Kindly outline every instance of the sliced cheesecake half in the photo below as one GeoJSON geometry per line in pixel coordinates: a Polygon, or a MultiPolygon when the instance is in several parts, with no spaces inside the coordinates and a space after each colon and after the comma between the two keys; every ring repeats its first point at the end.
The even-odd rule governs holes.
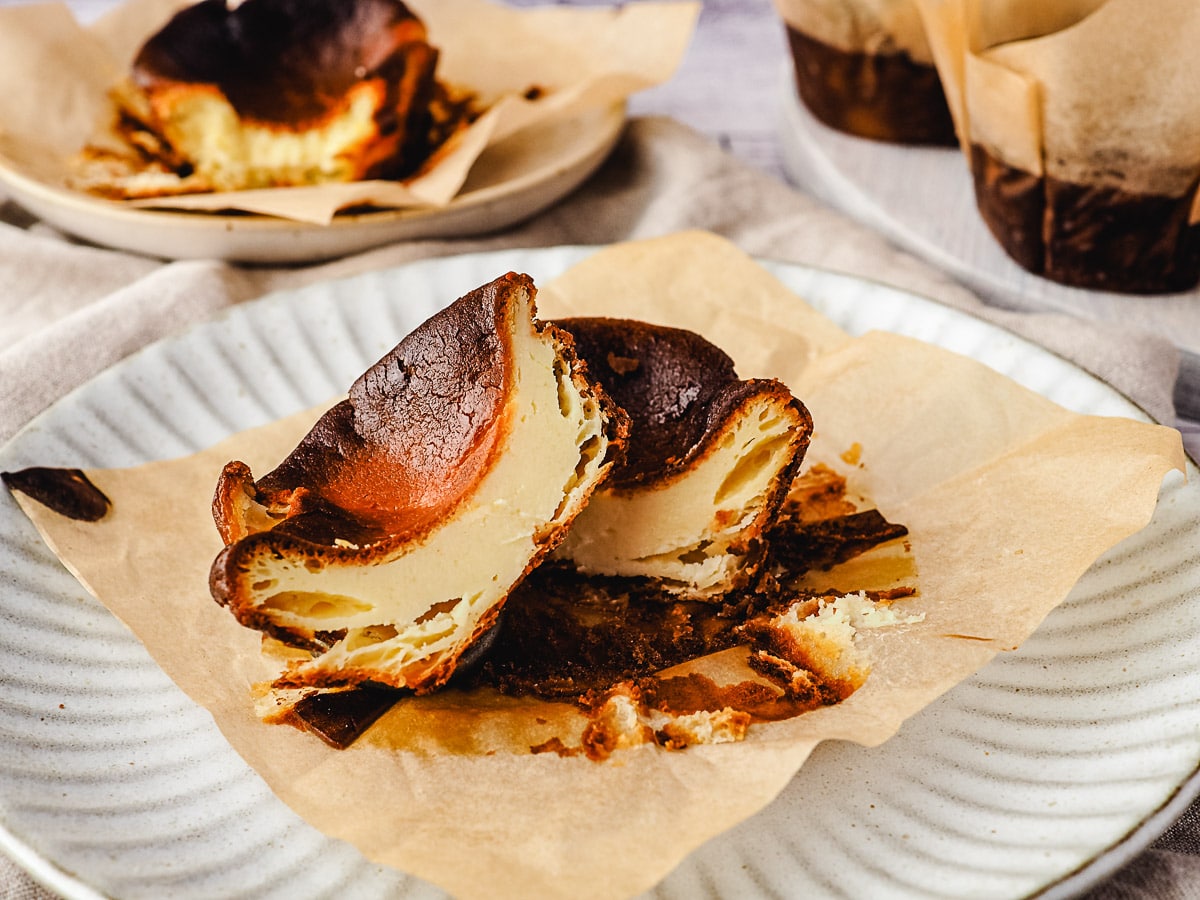
{"type": "Polygon", "coordinates": [[[276,687],[352,685],[366,681],[427,692],[447,681],[464,652],[489,631],[510,591],[557,544],[620,454],[627,426],[625,417],[584,373],[568,333],[535,319],[534,286],[527,276],[509,274],[467,295],[428,320],[355,382],[347,399],[330,409],[277,469],[257,480],[242,462],[229,462],[220,478],[213,504],[215,521],[227,545],[211,566],[212,595],[244,624],[312,654],[290,663],[276,687]]]}
{"type": "Polygon", "coordinates": [[[579,355],[586,360],[590,373],[630,416],[630,440],[626,457],[573,526],[555,558],[569,560],[582,573],[653,578],[671,593],[697,598],[714,597],[746,584],[755,575],[764,556],[764,532],[773,520],[804,457],[813,428],[809,412],[781,382],[764,379],[739,380],[728,354],[693,332],[622,319],[574,318],[556,322],[574,336],[579,355]]]}

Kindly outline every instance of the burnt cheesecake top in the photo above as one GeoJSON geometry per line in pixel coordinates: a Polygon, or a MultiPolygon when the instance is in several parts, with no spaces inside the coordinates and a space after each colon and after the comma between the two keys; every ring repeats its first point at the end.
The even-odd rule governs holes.
{"type": "Polygon", "coordinates": [[[589,373],[629,416],[634,437],[627,448],[625,462],[614,471],[607,484],[613,488],[641,486],[667,479],[687,470],[705,451],[727,421],[750,397],[775,390],[790,399],[790,394],[783,385],[758,379],[742,380],[737,376],[733,360],[721,349],[693,331],[632,320],[600,317],[581,317],[555,320],[574,337],[578,355],[587,362],[589,373]]]}
{"type": "Polygon", "coordinates": [[[432,54],[423,24],[398,0],[249,0],[230,10],[224,0],[204,0],[179,12],[142,46],[132,66],[134,83],[148,92],[171,83],[216,85],[243,119],[294,126],[320,119],[334,111],[343,95],[357,82],[386,73],[409,48],[432,54]]]}

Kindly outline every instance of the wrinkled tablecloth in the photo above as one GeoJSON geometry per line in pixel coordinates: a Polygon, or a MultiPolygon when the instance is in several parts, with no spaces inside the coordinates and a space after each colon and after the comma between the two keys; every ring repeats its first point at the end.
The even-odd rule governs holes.
{"type": "MultiPolygon", "coordinates": [[[[1173,396],[1179,355],[1167,339],[1138,331],[1134,322],[1117,327],[1055,314],[1016,313],[986,306],[950,278],[889,245],[882,238],[722,151],[716,144],[671,119],[633,118],[612,157],[578,192],[527,223],[483,238],[403,242],[324,264],[282,267],[239,266],[211,260],[166,262],[81,244],[40,222],[0,195],[0,443],[58,398],[143,345],[210,318],[227,307],[272,291],[430,257],[504,248],[606,243],[701,227],[727,237],[753,255],[847,272],[904,288],[974,314],[1029,338],[1101,377],[1163,423],[1175,423],[1173,396]]],[[[1200,897],[1200,805],[1194,805],[1138,858],[1084,896],[1089,900],[1189,900],[1200,897]]],[[[50,896],[14,864],[0,856],[0,899],[42,900],[50,896]]]]}

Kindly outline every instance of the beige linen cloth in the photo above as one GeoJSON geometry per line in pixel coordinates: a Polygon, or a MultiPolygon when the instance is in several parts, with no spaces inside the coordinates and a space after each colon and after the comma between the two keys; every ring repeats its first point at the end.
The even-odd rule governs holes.
{"type": "MultiPolygon", "coordinates": [[[[488,237],[396,244],[325,264],[290,267],[245,267],[213,261],[164,262],[74,243],[0,197],[0,443],[65,393],[142,346],[212,317],[226,307],[275,290],[431,257],[502,248],[606,243],[701,227],[727,237],[753,255],[839,270],[895,285],[973,313],[1031,339],[1102,377],[1160,421],[1174,423],[1173,391],[1179,358],[1170,341],[1128,328],[1085,322],[1064,315],[1016,313],[989,308],[947,277],[890,246],[883,239],[730,156],[708,140],[668,118],[632,119],[613,156],[581,190],[530,222],[488,237]]],[[[1200,804],[1196,804],[1146,852],[1087,895],[1087,900],[1200,900],[1200,804]]],[[[0,900],[41,900],[50,896],[0,856],[0,900]]]]}

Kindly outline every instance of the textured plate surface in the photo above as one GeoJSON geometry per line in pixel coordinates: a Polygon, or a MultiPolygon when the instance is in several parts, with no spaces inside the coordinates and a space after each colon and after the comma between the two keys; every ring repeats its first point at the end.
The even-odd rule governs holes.
{"type": "Polygon", "coordinates": [[[144,209],[97,198],[40,181],[0,154],[0,186],[17,202],[54,227],[98,244],[164,258],[217,258],[256,263],[308,262],[345,255],[396,241],[469,236],[493,231],[523,220],[552,205],[582,183],[601,164],[618,140],[626,118],[624,102],[607,107],[586,109],[557,121],[533,125],[487,149],[476,163],[460,193],[444,208],[395,210],[339,215],[327,226],[262,216],[144,209]]]}
{"type": "MultiPolygon", "coordinates": [[[[1169,479],[1153,523],[1096,564],[1020,651],[1003,656],[906,723],[897,737],[874,750],[841,743],[822,744],[776,803],[696,851],[652,893],[660,898],[739,897],[1062,897],[1082,889],[1143,847],[1196,792],[1200,742],[1200,575],[1193,553],[1200,533],[1200,473],[1189,465],[1190,484],[1169,479]]],[[[183,697],[133,638],[59,566],[7,493],[0,502],[0,845],[66,897],[441,897],[427,884],[370,863],[349,846],[326,838],[290,813],[226,744],[207,714],[183,697]]],[[[225,436],[330,398],[436,308],[506,270],[525,270],[543,283],[589,252],[577,247],[438,259],[270,297],[139,353],[61,400],[0,451],[0,469],[37,465],[121,466],[193,452],[225,436]]],[[[906,333],[975,357],[1067,407],[1090,413],[1145,418],[1115,391],[1054,356],[978,320],[890,288],[796,266],[773,265],[786,283],[851,332],[880,328],[906,333]]]]}

